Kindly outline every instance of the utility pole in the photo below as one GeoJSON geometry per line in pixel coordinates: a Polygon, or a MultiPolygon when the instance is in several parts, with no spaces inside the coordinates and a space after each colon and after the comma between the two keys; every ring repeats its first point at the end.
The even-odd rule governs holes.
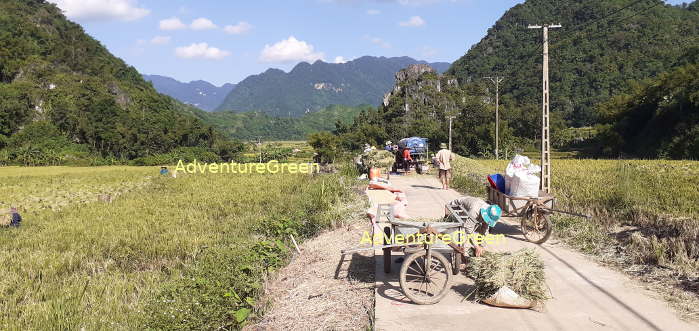
{"type": "Polygon", "coordinates": [[[543,29],[543,77],[542,86],[543,92],[542,115],[541,153],[541,158],[542,176],[540,184],[540,190],[550,194],[551,186],[551,171],[550,148],[549,125],[549,94],[548,51],[548,28],[561,28],[561,24],[551,24],[549,25],[531,25],[527,27],[530,29],[543,29]]]}
{"type": "Polygon", "coordinates": [[[496,132],[495,151],[496,159],[500,160],[499,159],[499,83],[501,83],[504,78],[505,77],[494,76],[496,77],[484,77],[489,79],[495,84],[496,88],[496,132]]]}
{"type": "Polygon", "coordinates": [[[451,152],[452,148],[452,120],[456,117],[454,116],[448,116],[449,122],[449,149],[451,152]]]}
{"type": "Polygon", "coordinates": [[[262,163],[262,152],[261,148],[262,148],[261,138],[259,137],[258,136],[258,140],[257,144],[259,153],[259,163],[262,163]]]}

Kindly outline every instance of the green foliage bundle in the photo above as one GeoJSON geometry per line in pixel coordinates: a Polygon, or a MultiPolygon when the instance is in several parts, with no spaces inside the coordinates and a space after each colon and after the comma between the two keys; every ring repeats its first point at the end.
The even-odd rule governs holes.
{"type": "Polygon", "coordinates": [[[381,150],[372,150],[361,155],[361,160],[364,166],[371,168],[391,168],[395,161],[395,155],[389,151],[381,150]]]}

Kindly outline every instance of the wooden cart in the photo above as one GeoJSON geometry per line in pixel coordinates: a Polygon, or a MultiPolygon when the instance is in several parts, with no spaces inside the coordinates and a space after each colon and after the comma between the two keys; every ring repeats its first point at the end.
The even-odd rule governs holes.
{"type": "Polygon", "coordinates": [[[541,244],[548,240],[552,232],[552,225],[548,215],[554,212],[555,202],[555,197],[540,190],[539,197],[515,197],[506,194],[487,184],[488,203],[500,206],[505,217],[521,217],[521,230],[525,238],[532,243],[541,244]]]}
{"type": "Polygon", "coordinates": [[[401,288],[406,297],[417,304],[433,304],[439,302],[446,294],[450,284],[450,278],[459,272],[459,268],[465,256],[465,242],[464,223],[468,217],[465,212],[458,207],[454,208],[447,206],[447,215],[442,222],[420,222],[402,221],[394,219],[387,205],[379,205],[376,217],[386,217],[390,226],[384,228],[384,245],[342,251],[343,255],[365,250],[383,249],[384,272],[390,273],[393,262],[391,258],[393,249],[398,249],[404,252],[405,259],[402,263],[399,278],[401,288]],[[423,236],[421,240],[398,240],[398,234],[408,239],[412,234],[414,239],[417,233],[423,236]],[[437,238],[447,234],[452,238],[446,242],[437,238]],[[451,259],[446,259],[445,254],[450,255],[451,259]]]}

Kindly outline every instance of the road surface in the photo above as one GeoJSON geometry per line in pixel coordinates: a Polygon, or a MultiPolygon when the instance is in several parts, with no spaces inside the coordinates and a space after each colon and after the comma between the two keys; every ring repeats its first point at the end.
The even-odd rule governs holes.
{"type": "MultiPolygon", "coordinates": [[[[492,330],[699,330],[699,325],[682,321],[664,301],[652,297],[651,293],[623,274],[599,265],[583,255],[566,248],[552,240],[540,246],[526,242],[518,232],[517,219],[511,219],[497,225],[493,233],[504,233],[507,239],[504,244],[486,248],[495,251],[512,251],[527,247],[536,248],[545,264],[546,280],[553,298],[547,301],[544,313],[531,310],[497,308],[464,300],[464,296],[472,291],[472,282],[462,275],[452,278],[451,290],[440,303],[433,305],[415,305],[402,295],[398,280],[399,263],[393,263],[391,274],[384,274],[382,251],[376,250],[375,330],[451,330],[455,329],[492,330]]],[[[442,217],[444,204],[461,195],[453,190],[443,190],[434,176],[391,176],[392,185],[406,192],[408,199],[408,213],[410,217],[442,217]]],[[[393,260],[402,254],[393,252],[393,260]]]]}

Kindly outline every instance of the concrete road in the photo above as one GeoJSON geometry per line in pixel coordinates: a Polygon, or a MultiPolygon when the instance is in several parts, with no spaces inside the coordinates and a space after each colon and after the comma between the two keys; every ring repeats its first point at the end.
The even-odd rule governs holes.
{"type": "MultiPolygon", "coordinates": [[[[547,301],[544,313],[531,310],[498,308],[463,300],[472,290],[472,282],[462,275],[452,277],[451,290],[440,303],[433,305],[415,305],[402,295],[398,280],[399,263],[393,263],[391,274],[384,274],[382,251],[376,250],[375,330],[563,330],[699,330],[699,325],[681,321],[664,301],[655,298],[634,281],[623,274],[601,266],[581,254],[565,248],[552,240],[540,246],[526,242],[518,232],[517,219],[512,219],[498,225],[493,232],[506,234],[507,241],[503,244],[486,248],[495,251],[512,251],[527,247],[536,249],[545,263],[547,282],[553,298],[547,301]]],[[[411,217],[442,217],[445,203],[459,196],[455,190],[441,190],[438,181],[432,176],[391,176],[392,184],[406,192],[408,199],[408,212],[411,217]]],[[[394,260],[402,254],[393,252],[394,260]]]]}

